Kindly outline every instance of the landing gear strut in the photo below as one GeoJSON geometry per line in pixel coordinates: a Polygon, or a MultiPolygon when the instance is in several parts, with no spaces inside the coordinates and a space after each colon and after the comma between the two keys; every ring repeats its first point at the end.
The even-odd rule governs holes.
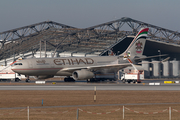
{"type": "Polygon", "coordinates": [[[29,76],[27,76],[26,82],[30,82],[29,76]]]}

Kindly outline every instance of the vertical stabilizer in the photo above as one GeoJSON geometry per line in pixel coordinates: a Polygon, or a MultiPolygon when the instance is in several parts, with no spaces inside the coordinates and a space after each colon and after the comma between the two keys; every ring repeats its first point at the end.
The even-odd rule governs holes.
{"type": "Polygon", "coordinates": [[[135,37],[129,46],[123,54],[124,56],[124,58],[129,58],[130,56],[134,56],[132,57],[137,56],[141,56],[143,54],[144,48],[146,41],[146,39],[149,28],[142,28],[135,37]]]}

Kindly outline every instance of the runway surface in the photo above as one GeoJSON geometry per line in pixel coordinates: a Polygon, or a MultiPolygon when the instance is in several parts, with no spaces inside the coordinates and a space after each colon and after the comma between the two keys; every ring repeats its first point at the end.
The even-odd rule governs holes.
{"type": "Polygon", "coordinates": [[[78,84],[73,85],[74,84],[70,85],[29,85],[24,86],[20,85],[14,86],[9,85],[7,86],[0,86],[0,90],[94,90],[94,86],[96,86],[96,89],[99,90],[168,90],[166,91],[173,90],[180,90],[180,85],[178,84],[162,85],[152,85],[154,86],[148,85],[139,85],[131,84],[133,85],[119,84],[106,84],[108,85],[100,84],[85,84],[87,85],[81,84],[82,85],[78,84]]]}
{"type": "Polygon", "coordinates": [[[180,83],[168,84],[164,84],[164,80],[145,80],[141,83],[135,84],[128,83],[130,84],[121,83],[123,82],[119,80],[117,81],[106,81],[95,83],[88,83],[85,81],[68,82],[60,81],[46,81],[46,84],[35,84],[35,81],[30,81],[30,83],[26,83],[25,81],[15,82],[13,84],[9,84],[8,85],[8,82],[0,82],[0,91],[1,90],[94,90],[95,85],[96,87],[96,89],[99,90],[168,90],[166,91],[173,90],[180,90],[180,83]],[[160,85],[150,85],[148,84],[153,82],[156,83],[160,83],[160,85]],[[7,83],[6,85],[1,85],[1,83],[7,83]],[[52,82],[54,82],[57,84],[52,84],[52,82]]]}

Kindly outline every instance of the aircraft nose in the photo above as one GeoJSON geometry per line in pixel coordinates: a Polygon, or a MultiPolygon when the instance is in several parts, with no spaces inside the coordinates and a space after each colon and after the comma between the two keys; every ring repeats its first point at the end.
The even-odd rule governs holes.
{"type": "Polygon", "coordinates": [[[12,66],[11,69],[12,71],[17,72],[16,70],[17,66],[12,66]]]}

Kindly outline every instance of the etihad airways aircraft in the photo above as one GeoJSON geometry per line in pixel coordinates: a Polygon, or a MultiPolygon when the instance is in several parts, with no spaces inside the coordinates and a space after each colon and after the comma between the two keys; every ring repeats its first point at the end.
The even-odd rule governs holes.
{"type": "Polygon", "coordinates": [[[117,73],[119,70],[124,68],[133,64],[137,64],[142,57],[143,52],[146,40],[146,38],[149,28],[142,28],[138,33],[133,40],[125,52],[120,55],[116,56],[105,56],[85,57],[68,57],[48,58],[38,58],[24,59],[13,64],[12,69],[14,72],[28,76],[27,77],[26,82],[30,81],[29,80],[29,76],[35,76],[40,79],[50,78],[54,76],[68,76],[63,80],[65,81],[80,80],[86,80],[91,81],[96,80],[96,74],[103,73],[117,73]]]}

